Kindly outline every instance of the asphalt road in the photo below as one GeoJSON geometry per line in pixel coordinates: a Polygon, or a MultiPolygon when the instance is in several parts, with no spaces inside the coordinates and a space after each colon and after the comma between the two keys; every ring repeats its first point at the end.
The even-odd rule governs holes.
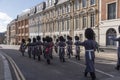
{"type": "MultiPolygon", "coordinates": [[[[56,53],[56,56],[55,54],[53,60],[50,62],[52,62],[49,66],[46,62],[44,58],[43,57],[41,61],[33,60],[33,58],[28,58],[27,52],[24,57],[23,57],[19,51],[11,49],[1,49],[1,50],[13,59],[19,68],[26,79],[27,80],[91,80],[90,75],[89,77],[89,74],[87,78],[84,77],[84,72],[85,66],[84,57],[82,57],[80,61],[78,61],[73,57],[70,59],[66,58],[66,62],[64,63],[62,63],[60,62],[58,57],[56,53]]],[[[120,76],[120,72],[115,70],[114,68],[116,63],[116,61],[114,60],[100,58],[96,58],[95,66],[96,70],[96,74],[97,78],[96,80],[108,80],[109,78],[118,77],[120,76]]]]}

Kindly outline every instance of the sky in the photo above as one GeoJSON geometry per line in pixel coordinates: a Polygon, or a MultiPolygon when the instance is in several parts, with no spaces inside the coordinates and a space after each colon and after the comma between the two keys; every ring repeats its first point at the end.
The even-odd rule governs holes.
{"type": "Polygon", "coordinates": [[[9,21],[11,21],[17,17],[17,15],[18,15],[30,8],[38,4],[43,1],[46,1],[44,0],[0,0],[0,32],[3,32],[7,30],[7,24],[11,22],[9,21]]]}

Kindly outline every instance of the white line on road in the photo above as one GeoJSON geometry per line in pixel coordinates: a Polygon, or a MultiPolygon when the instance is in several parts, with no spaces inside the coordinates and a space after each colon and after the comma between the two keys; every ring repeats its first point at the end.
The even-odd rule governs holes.
{"type": "MultiPolygon", "coordinates": [[[[103,71],[99,70],[100,69],[95,69],[96,71],[102,74],[106,75],[110,77],[114,77],[114,75],[112,75],[103,71]]],[[[79,63],[69,59],[68,61],[82,66],[85,67],[85,65],[79,63]]]]}
{"type": "MultiPolygon", "coordinates": [[[[96,71],[102,74],[106,75],[110,77],[115,77],[115,76],[105,72],[98,69],[95,69],[96,71]]],[[[76,64],[80,65],[84,67],[87,67],[83,64],[81,64],[72,60],[68,59],[68,61],[73,63],[76,64]]],[[[56,55],[54,56],[58,57],[60,56],[56,55]]]]}

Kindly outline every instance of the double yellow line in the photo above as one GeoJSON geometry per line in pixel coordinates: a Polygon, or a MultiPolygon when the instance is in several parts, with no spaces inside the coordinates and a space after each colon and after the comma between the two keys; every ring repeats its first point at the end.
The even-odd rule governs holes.
{"type": "Polygon", "coordinates": [[[26,80],[22,73],[12,58],[8,56],[8,55],[4,53],[3,55],[5,56],[10,63],[15,73],[17,80],[26,80]]]}

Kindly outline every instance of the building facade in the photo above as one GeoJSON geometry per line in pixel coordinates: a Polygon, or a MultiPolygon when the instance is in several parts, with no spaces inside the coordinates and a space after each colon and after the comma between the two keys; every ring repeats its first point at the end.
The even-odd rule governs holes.
{"type": "Polygon", "coordinates": [[[15,44],[16,42],[16,26],[15,25],[16,19],[13,20],[8,24],[7,29],[7,44],[15,44]]]}
{"type": "Polygon", "coordinates": [[[17,43],[15,44],[20,44],[22,39],[23,39],[27,40],[29,36],[29,28],[28,27],[29,23],[28,19],[29,15],[29,11],[25,12],[17,16],[17,21],[16,19],[15,25],[17,29],[16,30],[16,41],[17,43]]]}
{"type": "Polygon", "coordinates": [[[10,44],[10,27],[9,24],[10,26],[10,22],[7,26],[7,44],[10,44]]]}
{"type": "Polygon", "coordinates": [[[44,17],[43,19],[44,15],[44,14],[43,10],[45,9],[45,2],[43,2],[31,8],[30,9],[29,22],[29,37],[32,38],[37,36],[38,35],[43,36],[43,33],[44,31],[42,27],[44,27],[44,17]]]}
{"type": "Polygon", "coordinates": [[[111,46],[109,47],[113,46],[111,47],[117,46],[117,43],[111,39],[114,38],[119,37],[118,26],[120,26],[120,0],[100,0],[100,17],[99,15],[100,19],[99,17],[100,21],[99,19],[100,23],[99,29],[100,33],[100,44],[103,46],[111,46]]]}
{"type": "MultiPolygon", "coordinates": [[[[98,1],[100,0],[46,0],[44,4],[45,5],[43,10],[42,7],[43,9],[43,5],[41,6],[40,6],[42,10],[41,9],[39,13],[36,12],[39,10],[35,9],[39,6],[35,6],[33,10],[33,12],[31,8],[31,12],[35,13],[34,14],[30,20],[28,21],[32,24],[29,25],[36,25],[36,27],[34,27],[34,31],[32,31],[32,34],[35,34],[31,36],[41,35],[42,37],[47,36],[52,36],[54,40],[55,39],[59,36],[62,35],[66,38],[67,35],[69,35],[73,37],[73,39],[75,35],[77,35],[79,36],[81,40],[83,40],[85,39],[84,34],[85,29],[89,27],[93,28],[96,34],[96,39],[98,42],[98,33],[99,15],[99,9],[98,11],[99,6],[98,1]]],[[[32,28],[31,30],[33,30],[32,28]]]]}

